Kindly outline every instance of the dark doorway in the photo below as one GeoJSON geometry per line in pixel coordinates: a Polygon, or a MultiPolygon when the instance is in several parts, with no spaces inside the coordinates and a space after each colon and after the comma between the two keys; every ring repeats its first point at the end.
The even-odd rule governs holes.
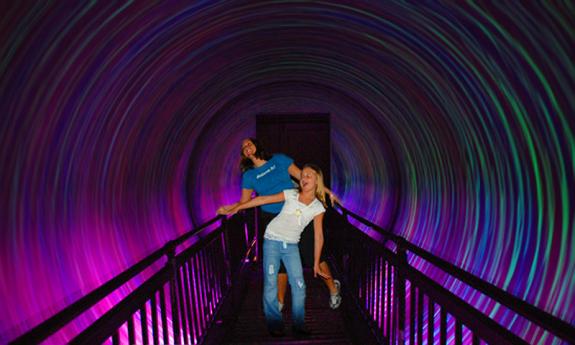
{"type": "Polygon", "coordinates": [[[313,163],[318,165],[322,169],[326,186],[330,186],[330,163],[331,159],[330,142],[330,118],[329,114],[317,113],[303,114],[260,114],[256,115],[256,136],[264,145],[268,152],[273,153],[282,153],[287,155],[294,159],[294,163],[301,168],[304,163],[313,163]]]}

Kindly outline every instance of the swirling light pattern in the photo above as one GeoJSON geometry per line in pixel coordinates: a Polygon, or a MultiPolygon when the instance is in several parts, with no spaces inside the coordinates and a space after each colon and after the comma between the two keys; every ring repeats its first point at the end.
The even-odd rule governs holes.
{"type": "MultiPolygon", "coordinates": [[[[332,188],[350,208],[432,252],[574,325],[575,285],[575,67],[575,9],[571,2],[555,3],[516,2],[499,5],[349,1],[236,1],[150,2],[114,4],[103,2],[31,2],[10,4],[0,22],[0,106],[1,217],[2,221],[0,304],[0,342],[11,340],[181,233],[212,217],[217,206],[239,197],[238,147],[242,138],[255,134],[254,114],[265,112],[330,112],[332,120],[332,188]]],[[[482,308],[531,343],[552,343],[558,341],[487,304],[482,308]]],[[[481,307],[483,299],[449,281],[445,284],[481,307]]],[[[79,321],[68,334],[53,340],[62,342],[84,326],[79,321]]]]}

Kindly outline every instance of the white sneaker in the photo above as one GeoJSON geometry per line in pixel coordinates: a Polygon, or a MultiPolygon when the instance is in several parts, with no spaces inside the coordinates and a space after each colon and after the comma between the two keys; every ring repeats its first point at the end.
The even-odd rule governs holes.
{"type": "Polygon", "coordinates": [[[281,313],[284,307],[284,304],[280,302],[278,302],[278,308],[280,313],[281,313]]]}
{"type": "Polygon", "coordinates": [[[336,309],[340,306],[342,299],[340,292],[341,286],[340,282],[339,281],[334,279],[334,284],[337,290],[337,293],[330,296],[329,304],[331,309],[336,309]]]}

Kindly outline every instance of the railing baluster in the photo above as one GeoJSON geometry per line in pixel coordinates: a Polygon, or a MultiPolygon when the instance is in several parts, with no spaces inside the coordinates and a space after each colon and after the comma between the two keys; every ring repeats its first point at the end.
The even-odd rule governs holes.
{"type": "Polygon", "coordinates": [[[190,281],[192,289],[192,297],[194,308],[194,313],[196,321],[195,323],[197,328],[197,337],[201,337],[203,335],[203,331],[201,311],[201,306],[200,291],[198,268],[198,252],[189,259],[190,281]]]}
{"type": "Polygon", "coordinates": [[[180,331],[178,307],[177,291],[178,277],[178,269],[176,264],[175,253],[175,247],[171,247],[168,253],[168,264],[170,267],[170,299],[172,319],[173,341],[176,343],[181,342],[180,331]]]}
{"type": "Polygon", "coordinates": [[[428,335],[428,344],[433,344],[434,338],[434,303],[432,299],[428,296],[428,325],[427,329],[428,335]]]}
{"type": "Polygon", "coordinates": [[[415,345],[415,339],[416,331],[415,327],[416,327],[415,323],[416,315],[416,293],[415,289],[416,289],[414,282],[410,282],[410,345],[415,345]]]}
{"type": "MultiPolygon", "coordinates": [[[[204,278],[205,290],[206,320],[208,325],[209,323],[211,312],[212,298],[213,292],[211,288],[212,277],[210,267],[210,258],[209,251],[203,251],[203,262],[204,278]]],[[[209,246],[211,247],[211,243],[209,246]]]]}
{"type": "Polygon", "coordinates": [[[361,275],[360,286],[362,299],[361,300],[363,308],[366,309],[367,303],[367,293],[366,289],[367,273],[365,268],[367,263],[369,262],[369,256],[368,258],[369,253],[365,253],[361,260],[361,264],[356,266],[361,270],[361,275]]]}
{"type": "Polygon", "coordinates": [[[407,256],[406,252],[403,247],[403,244],[398,245],[398,246],[398,265],[395,276],[396,278],[395,284],[397,288],[396,291],[396,299],[398,303],[397,307],[398,313],[398,340],[399,344],[405,344],[405,330],[406,298],[406,282],[404,270],[408,263],[407,260],[407,256]]]}
{"type": "MultiPolygon", "coordinates": [[[[223,297],[226,286],[225,273],[227,270],[226,259],[224,253],[223,247],[217,245],[218,251],[214,254],[214,258],[216,261],[216,268],[218,291],[218,301],[222,299],[223,297]]],[[[222,232],[222,239],[224,235],[222,232]]],[[[247,251],[247,246],[245,250],[247,251]]]]}
{"type": "Polygon", "coordinates": [[[208,253],[208,263],[210,282],[211,289],[209,289],[211,295],[210,314],[210,320],[211,320],[215,311],[215,307],[217,302],[219,292],[219,288],[217,283],[216,272],[216,268],[214,256],[214,252],[216,247],[216,243],[215,239],[210,246],[208,253]]]}
{"type": "Polygon", "coordinates": [[[375,285],[377,256],[375,252],[372,247],[369,265],[369,297],[370,295],[369,306],[370,312],[369,314],[372,319],[374,319],[375,315],[376,288],[375,285]]]}
{"type": "Polygon", "coordinates": [[[194,269],[195,281],[196,282],[195,286],[197,293],[197,298],[198,314],[201,334],[203,336],[205,328],[204,305],[202,294],[203,287],[202,283],[201,266],[201,253],[198,253],[195,257],[194,265],[194,269]]]}
{"type": "Polygon", "coordinates": [[[128,334],[128,338],[129,344],[135,344],[136,342],[134,324],[133,319],[133,315],[129,317],[127,322],[128,334]]]}
{"type": "Polygon", "coordinates": [[[188,271],[189,284],[191,289],[190,294],[190,304],[192,316],[192,328],[193,340],[197,340],[200,336],[201,333],[200,328],[201,328],[198,310],[197,295],[195,283],[194,272],[194,256],[189,258],[187,267],[188,271]]]}
{"type": "Polygon", "coordinates": [[[205,254],[203,251],[198,254],[199,264],[199,271],[201,279],[199,280],[201,285],[200,291],[202,298],[201,297],[202,313],[202,326],[204,330],[207,328],[208,322],[208,301],[207,290],[209,289],[207,285],[208,275],[206,274],[205,259],[205,254]]]}
{"type": "Polygon", "coordinates": [[[380,260],[379,277],[378,279],[379,283],[379,303],[378,320],[379,334],[387,337],[386,322],[386,286],[387,282],[386,275],[386,263],[384,257],[380,257],[379,260],[380,260]]]}
{"type": "Polygon", "coordinates": [[[372,319],[377,323],[376,313],[375,312],[375,308],[377,301],[377,288],[375,284],[377,276],[377,255],[375,249],[372,253],[371,258],[369,265],[370,265],[369,284],[369,288],[370,292],[369,295],[371,296],[369,305],[371,312],[370,312],[372,319]]]}
{"type": "MultiPolygon", "coordinates": [[[[230,229],[228,224],[229,222],[227,219],[222,222],[221,226],[223,230],[221,234],[221,254],[224,259],[225,270],[221,272],[222,276],[225,280],[227,286],[231,285],[231,276],[232,272],[236,267],[232,268],[231,261],[230,229]]],[[[249,235],[247,229],[247,222],[243,223],[242,230],[246,235],[246,242],[248,241],[249,235]]],[[[246,243],[246,252],[248,247],[246,243]]]]}
{"type": "Polygon", "coordinates": [[[385,286],[386,282],[385,275],[385,269],[387,266],[387,262],[383,255],[380,259],[380,266],[379,285],[381,286],[379,306],[379,327],[381,330],[382,335],[385,327],[385,286]]]}
{"type": "Polygon", "coordinates": [[[480,345],[480,340],[478,336],[476,335],[478,334],[473,333],[472,340],[472,344],[475,345],[480,345]]]}
{"type": "Polygon", "coordinates": [[[440,344],[446,344],[447,340],[447,314],[444,307],[440,307],[440,344]]]}
{"type": "Polygon", "coordinates": [[[156,293],[152,294],[151,303],[152,325],[153,344],[157,345],[158,343],[159,345],[159,332],[158,323],[157,306],[156,293]]]}
{"type": "Polygon", "coordinates": [[[384,334],[385,322],[385,292],[386,280],[385,271],[387,263],[383,256],[380,259],[380,275],[379,279],[380,283],[380,287],[379,321],[379,326],[382,335],[384,334]]]}
{"type": "Polygon", "coordinates": [[[190,342],[193,342],[194,336],[193,318],[191,302],[190,298],[191,292],[190,282],[188,278],[189,266],[189,259],[182,266],[182,272],[184,287],[185,310],[187,314],[190,342]]]}
{"type": "Polygon", "coordinates": [[[420,288],[418,288],[417,303],[417,325],[418,329],[417,336],[417,341],[418,345],[421,345],[423,342],[423,316],[424,312],[423,311],[424,297],[423,293],[420,288]]]}
{"type": "Polygon", "coordinates": [[[387,281],[386,286],[386,296],[387,294],[386,301],[387,308],[386,313],[386,318],[387,330],[386,334],[389,340],[390,343],[391,341],[391,325],[392,327],[391,321],[392,317],[391,300],[392,278],[392,265],[388,262],[387,268],[386,271],[386,277],[387,281]]]}
{"type": "Polygon", "coordinates": [[[455,325],[455,344],[457,345],[461,345],[462,343],[462,325],[460,321],[458,320],[456,320],[455,325]]]}
{"type": "Polygon", "coordinates": [[[214,240],[214,245],[213,249],[211,253],[212,267],[212,273],[214,284],[214,291],[215,291],[213,300],[214,302],[214,313],[215,311],[215,307],[220,299],[222,294],[222,288],[221,284],[220,275],[224,267],[220,266],[220,261],[223,257],[223,253],[220,252],[221,247],[218,244],[222,242],[214,240]]]}
{"type": "Polygon", "coordinates": [[[148,330],[147,323],[147,315],[146,304],[144,303],[140,309],[140,320],[142,336],[142,343],[145,344],[149,344],[148,330]]]}
{"type": "Polygon", "coordinates": [[[379,261],[380,257],[378,252],[374,257],[373,265],[372,284],[372,292],[373,296],[372,303],[372,318],[375,322],[375,325],[377,325],[377,320],[378,308],[380,291],[379,280],[378,282],[379,276],[379,261]]]}
{"type": "Polygon", "coordinates": [[[162,324],[162,332],[164,344],[168,344],[169,342],[169,336],[167,316],[167,309],[166,311],[167,306],[166,301],[165,292],[164,290],[165,286],[160,287],[160,297],[159,295],[160,301],[161,314],[162,324]]]}
{"type": "Polygon", "coordinates": [[[180,313],[181,329],[181,336],[184,343],[187,343],[188,335],[189,334],[187,324],[187,320],[185,308],[184,292],[184,288],[181,274],[181,270],[178,266],[177,271],[177,277],[176,275],[177,285],[178,299],[179,303],[178,305],[178,309],[180,313]]]}
{"type": "Polygon", "coordinates": [[[117,329],[114,333],[112,337],[112,344],[114,345],[118,345],[120,344],[120,340],[119,329],[117,329]]]}
{"type": "Polygon", "coordinates": [[[396,275],[397,270],[395,266],[391,265],[391,273],[390,275],[392,280],[391,287],[391,341],[392,345],[396,343],[397,323],[397,297],[395,289],[397,289],[397,284],[396,275]]]}

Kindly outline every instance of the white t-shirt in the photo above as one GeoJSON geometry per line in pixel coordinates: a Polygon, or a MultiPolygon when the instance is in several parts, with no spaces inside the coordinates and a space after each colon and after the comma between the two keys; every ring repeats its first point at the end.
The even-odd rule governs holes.
{"type": "Polygon", "coordinates": [[[264,238],[272,240],[282,241],[288,243],[298,243],[300,239],[300,234],[309,223],[318,215],[326,211],[320,201],[316,197],[308,206],[298,200],[298,191],[295,189],[284,190],[285,201],[280,213],[269,223],[265,232],[264,238]]]}

